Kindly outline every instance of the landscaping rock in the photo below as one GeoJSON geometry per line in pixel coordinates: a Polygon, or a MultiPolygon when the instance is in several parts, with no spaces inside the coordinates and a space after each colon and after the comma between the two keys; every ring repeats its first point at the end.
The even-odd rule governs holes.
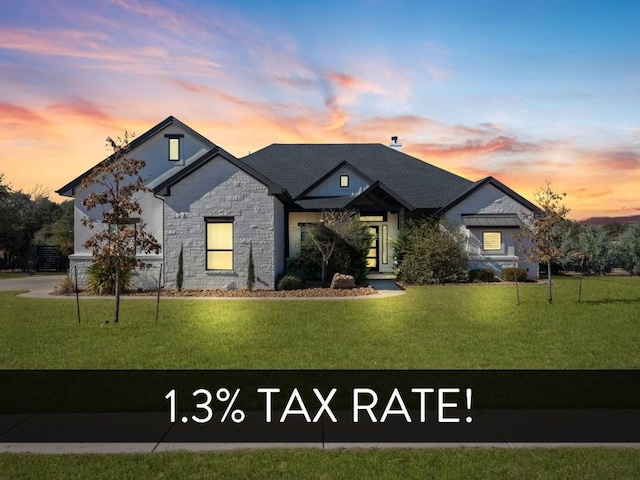
{"type": "Polygon", "coordinates": [[[332,289],[351,289],[356,288],[354,276],[342,274],[336,272],[333,277],[330,287],[332,289]]]}

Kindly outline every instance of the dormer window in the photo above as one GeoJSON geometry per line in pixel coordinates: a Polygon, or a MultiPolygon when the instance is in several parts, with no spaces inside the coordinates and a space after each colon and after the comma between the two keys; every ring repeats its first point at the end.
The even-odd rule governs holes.
{"type": "Polygon", "coordinates": [[[168,134],[164,136],[168,139],[168,157],[169,161],[181,161],[182,141],[183,135],[176,135],[168,134]]]}
{"type": "Polygon", "coordinates": [[[341,175],[340,178],[340,186],[341,188],[345,188],[349,187],[349,175],[341,175]]]}

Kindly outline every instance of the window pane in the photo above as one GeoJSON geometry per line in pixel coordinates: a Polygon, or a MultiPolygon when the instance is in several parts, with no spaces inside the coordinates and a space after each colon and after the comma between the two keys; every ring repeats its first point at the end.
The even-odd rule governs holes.
{"type": "Polygon", "coordinates": [[[340,178],[340,186],[343,187],[348,187],[349,185],[349,176],[347,175],[341,175],[340,178]]]}
{"type": "Polygon", "coordinates": [[[498,251],[502,249],[501,242],[501,232],[483,232],[483,250],[489,250],[498,251]]]}
{"type": "Polygon", "coordinates": [[[169,138],[169,160],[172,161],[178,161],[180,158],[180,139],[178,138],[169,138]]]}
{"type": "Polygon", "coordinates": [[[207,263],[206,268],[209,270],[233,270],[233,251],[207,251],[207,263]]]}
{"type": "Polygon", "coordinates": [[[233,250],[233,223],[207,223],[207,250],[233,250]]]}

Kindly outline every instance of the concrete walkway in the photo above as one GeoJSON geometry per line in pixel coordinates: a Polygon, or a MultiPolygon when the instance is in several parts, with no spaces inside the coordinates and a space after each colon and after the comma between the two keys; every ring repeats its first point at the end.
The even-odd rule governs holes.
{"type": "MultiPolygon", "coordinates": [[[[379,293],[375,295],[366,295],[346,297],[162,297],[162,300],[177,300],[194,299],[217,300],[320,300],[324,301],[345,300],[375,299],[386,298],[402,295],[406,292],[392,280],[386,279],[378,279],[367,282],[379,293]]],[[[18,295],[22,297],[31,298],[67,299],[76,297],[50,294],[58,283],[63,279],[65,275],[36,275],[11,279],[0,279],[0,291],[27,291],[18,295]]],[[[111,298],[104,296],[89,296],[83,295],[80,300],[111,298]]],[[[127,299],[147,299],[151,296],[123,296],[127,299]]]]}
{"type": "MultiPolygon", "coordinates": [[[[435,412],[427,423],[407,423],[395,417],[383,424],[365,421],[357,424],[349,423],[351,412],[335,411],[337,421],[333,422],[324,417],[318,422],[310,423],[301,418],[288,418],[285,423],[264,423],[264,413],[247,412],[242,423],[213,421],[205,425],[187,422],[187,414],[177,423],[169,423],[168,413],[112,413],[0,415],[0,453],[81,454],[150,453],[180,450],[193,451],[218,451],[238,449],[299,448],[333,449],[338,448],[436,448],[479,447],[489,448],[556,447],[617,447],[640,448],[638,430],[640,414],[638,410],[581,409],[577,410],[465,410],[473,419],[473,423],[437,423],[435,412]]],[[[412,417],[419,418],[414,411],[412,417]]]]}

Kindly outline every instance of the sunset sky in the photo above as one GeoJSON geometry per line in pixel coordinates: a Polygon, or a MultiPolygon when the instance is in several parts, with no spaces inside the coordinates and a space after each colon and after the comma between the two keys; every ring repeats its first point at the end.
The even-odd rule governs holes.
{"type": "Polygon", "coordinates": [[[55,191],[106,156],[105,137],[121,135],[126,130],[140,134],[171,114],[239,158],[272,143],[388,142],[392,134],[399,137],[405,152],[475,181],[490,174],[528,198],[549,179],[554,189],[566,193],[571,218],[640,214],[640,1],[625,1],[421,1],[389,2],[380,0],[307,2],[174,0],[159,2],[142,0],[25,0],[0,3],[0,170],[13,188],[29,191],[38,185],[55,191]]]}

